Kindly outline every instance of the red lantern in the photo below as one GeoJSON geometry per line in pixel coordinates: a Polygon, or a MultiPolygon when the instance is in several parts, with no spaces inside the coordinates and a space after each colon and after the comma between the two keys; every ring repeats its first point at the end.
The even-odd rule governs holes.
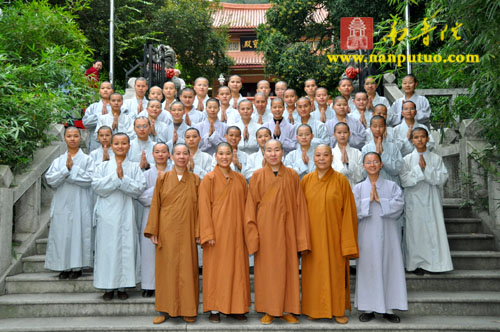
{"type": "Polygon", "coordinates": [[[175,76],[175,70],[171,68],[165,70],[167,79],[170,79],[175,76]]]}
{"type": "Polygon", "coordinates": [[[354,79],[358,74],[360,69],[352,67],[348,67],[345,71],[346,76],[351,79],[354,79]]]}

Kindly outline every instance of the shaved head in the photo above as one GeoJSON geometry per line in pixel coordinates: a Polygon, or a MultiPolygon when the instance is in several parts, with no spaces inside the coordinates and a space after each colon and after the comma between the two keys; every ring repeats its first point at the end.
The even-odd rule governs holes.
{"type": "Polygon", "coordinates": [[[316,146],[315,151],[324,150],[330,151],[329,152],[330,156],[332,154],[332,150],[330,146],[326,144],[320,144],[316,146]]]}
{"type": "Polygon", "coordinates": [[[273,145],[277,143],[281,149],[282,151],[283,149],[282,143],[278,140],[274,139],[271,139],[267,141],[264,145],[264,149],[266,149],[270,144],[274,144],[273,145]]]}

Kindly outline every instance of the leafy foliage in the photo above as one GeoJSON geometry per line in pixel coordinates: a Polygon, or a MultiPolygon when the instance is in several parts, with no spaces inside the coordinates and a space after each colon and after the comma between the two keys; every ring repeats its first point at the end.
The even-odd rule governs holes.
{"type": "MultiPolygon", "coordinates": [[[[124,70],[136,64],[136,61],[142,61],[143,57],[144,44],[149,41],[155,41],[154,27],[151,23],[155,15],[155,13],[162,4],[163,0],[114,0],[114,6],[115,10],[114,15],[114,46],[115,50],[114,67],[115,68],[114,79],[123,82],[125,74],[124,70]]],[[[105,74],[109,65],[109,35],[110,1],[94,0],[86,0],[84,7],[77,12],[77,21],[88,40],[89,46],[95,50],[96,58],[102,59],[104,68],[101,72],[105,74]]]]}
{"type": "MultiPolygon", "coordinates": [[[[143,52],[145,43],[164,44],[171,46],[175,51],[182,68],[183,76],[188,81],[199,76],[204,76],[210,79],[217,77],[221,73],[226,73],[232,63],[231,59],[227,57],[224,52],[227,47],[228,39],[226,31],[213,29],[212,13],[218,3],[201,0],[115,0],[115,80],[122,83],[125,75],[124,71],[143,59],[143,52]]],[[[109,55],[109,18],[110,12],[109,1],[95,0],[87,0],[86,7],[78,12],[78,21],[85,34],[89,39],[89,45],[95,50],[98,57],[105,60],[103,64],[106,68],[109,55]]]]}
{"type": "Polygon", "coordinates": [[[80,111],[88,100],[92,92],[83,74],[85,70],[84,64],[89,61],[86,40],[71,15],[63,8],[51,6],[44,0],[25,3],[18,1],[3,10],[3,15],[0,20],[0,164],[7,164],[14,170],[21,170],[30,163],[34,150],[50,141],[47,131],[51,123],[59,122],[80,111]]]}
{"type": "MultiPolygon", "coordinates": [[[[457,125],[454,119],[476,118],[479,122],[485,139],[491,144],[496,152],[494,159],[498,159],[498,154],[500,147],[500,37],[495,28],[500,25],[500,3],[495,0],[449,1],[441,0],[424,1],[426,8],[426,16],[431,27],[438,27],[435,31],[429,33],[430,39],[430,45],[426,53],[434,53],[439,54],[444,58],[452,54],[479,54],[479,63],[433,63],[413,65],[414,72],[420,80],[419,88],[469,88],[469,95],[457,97],[452,108],[451,114],[434,114],[438,117],[448,119],[446,126],[452,127],[457,125]],[[462,25],[458,31],[459,41],[452,37],[451,27],[455,27],[457,23],[462,25]],[[441,40],[440,32],[446,29],[447,37],[441,40]]],[[[403,46],[397,43],[392,49],[388,41],[378,43],[378,50],[388,52],[402,52],[403,46]]],[[[421,19],[412,26],[412,33],[416,35],[423,32],[424,26],[421,19]]],[[[441,112],[449,113],[448,108],[443,108],[441,112]]],[[[404,72],[404,68],[398,68],[399,73],[404,72]]],[[[401,4],[405,1],[390,0],[401,4]]],[[[421,43],[421,40],[415,40],[413,44],[421,43]]],[[[386,33],[380,28],[378,33],[386,33]]],[[[434,105],[431,105],[435,113],[434,105]]]]}
{"type": "Polygon", "coordinates": [[[259,50],[264,54],[266,61],[266,73],[287,81],[290,85],[301,91],[305,80],[310,77],[315,78],[319,85],[329,87],[335,87],[345,67],[343,64],[330,63],[325,52],[340,53],[340,17],[363,16],[375,17],[373,21],[377,22],[388,17],[386,0],[376,0],[368,2],[360,2],[344,0],[329,1],[327,0],[317,1],[272,0],[273,7],[267,11],[266,16],[267,23],[258,27],[259,50]],[[315,12],[321,9],[325,10],[327,14],[323,20],[316,19],[315,12]]]}
{"type": "Polygon", "coordinates": [[[222,73],[227,74],[233,62],[225,53],[229,40],[227,29],[214,29],[212,15],[217,8],[219,2],[210,2],[203,0],[165,0],[163,6],[156,11],[154,25],[159,33],[157,37],[165,41],[175,50],[178,59],[183,69],[183,76],[188,81],[192,81],[200,76],[206,77],[210,80],[214,79],[222,73]]]}

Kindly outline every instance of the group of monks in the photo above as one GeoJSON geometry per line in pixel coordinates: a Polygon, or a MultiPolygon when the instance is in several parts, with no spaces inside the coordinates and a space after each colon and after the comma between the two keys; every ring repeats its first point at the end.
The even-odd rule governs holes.
{"type": "Polygon", "coordinates": [[[296,171],[282,165],[283,147],[278,140],[269,140],[264,149],[265,166],[254,173],[248,186],[244,177],[230,168],[233,154],[232,147],[226,143],[219,143],[215,156],[218,165],[200,181],[196,175],[183,169],[183,163],[189,159],[189,151],[184,145],[175,145],[172,154],[174,169],[158,176],[144,234],[157,243],[156,260],[156,310],[162,313],[153,322],[160,323],[170,316],[183,316],[186,321],[192,321],[198,312],[198,266],[196,242],[203,246],[203,311],[210,311],[210,321],[220,321],[220,312],[243,321],[250,305],[249,255],[255,255],[254,276],[255,311],[265,313],[261,320],[262,324],[270,324],[276,316],[290,323],[298,322],[296,316],[302,312],[314,319],[335,317],[340,322],[346,323],[345,309],[350,307],[349,278],[349,258],[358,258],[356,208],[350,185],[346,178],[331,168],[332,158],[331,147],[324,145],[318,146],[315,152],[316,172],[305,176],[301,183],[296,171]],[[300,299],[299,257],[302,253],[302,307],[300,299]]]}
{"type": "MultiPolygon", "coordinates": [[[[421,107],[426,122],[431,111],[414,91],[415,83],[395,112],[388,112],[388,102],[365,83],[365,88],[374,94],[369,107],[363,100],[369,93],[356,94],[355,105],[350,97],[352,90],[340,88],[350,80],[340,80],[339,91],[346,96],[337,97],[330,108],[324,87],[311,90],[311,80],[306,81],[305,92],[314,96],[297,98],[294,90],[275,84],[282,96],[269,101],[270,82],[261,82],[254,104],[240,96],[241,78],[234,74],[230,79],[232,86],[219,89],[219,100],[207,98],[208,80],[197,78],[194,91],[188,87],[180,92],[180,102],[175,100],[175,86],[167,81],[163,90],[150,88],[150,101],[144,97],[148,88],[143,78],[135,82],[136,98],[125,100],[105,81],[100,86],[101,101],[87,108],[83,122],[94,134],[84,145],[91,153],[87,156],[79,147],[82,142],[80,132],[71,126],[66,129],[65,136],[68,151],[53,162],[46,176],[48,182],[55,190],[45,268],[60,271],[59,279],[75,279],[82,275],[82,267],[94,267],[94,286],[105,291],[103,300],[128,298],[126,290],[141,282],[144,297],[155,296],[156,309],[161,314],[153,319],[156,325],[171,317],[181,316],[187,322],[195,322],[199,303],[199,266],[203,266],[203,312],[209,312],[209,321],[219,322],[221,313],[238,320],[245,320],[251,304],[249,267],[254,266],[255,311],[264,313],[260,322],[270,325],[277,316],[289,323],[297,323],[301,312],[311,319],[334,318],[339,324],[347,323],[345,309],[350,309],[350,261],[358,258],[355,303],[362,321],[373,320],[375,311],[396,324],[400,319],[391,310],[407,310],[401,224],[405,198],[399,184],[399,172],[409,197],[433,190],[426,198],[436,200],[447,175],[438,156],[426,150],[430,139],[428,129],[415,121],[416,107],[421,107]],[[396,123],[402,119],[404,127],[400,138],[386,128],[386,121],[396,123]],[[409,152],[404,164],[400,153],[404,148],[409,152]]],[[[433,269],[420,254],[413,254],[409,270],[433,269]]],[[[452,270],[449,249],[439,262],[438,272],[452,270]]],[[[417,253],[420,241],[413,236],[408,242],[417,253]]]]}

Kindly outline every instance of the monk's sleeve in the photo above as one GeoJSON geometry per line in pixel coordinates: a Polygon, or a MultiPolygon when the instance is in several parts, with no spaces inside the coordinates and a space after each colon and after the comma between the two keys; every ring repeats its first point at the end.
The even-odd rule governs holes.
{"type": "Polygon", "coordinates": [[[354,197],[348,181],[347,179],[343,179],[342,184],[344,200],[343,205],[343,210],[341,234],[341,245],[342,255],[350,259],[358,258],[359,254],[357,242],[357,212],[354,197]]]}
{"type": "Polygon", "coordinates": [[[166,172],[165,174],[160,175],[157,179],[154,189],[153,195],[150,207],[147,224],[144,230],[144,237],[158,236],[159,232],[159,227],[161,204],[161,198],[160,193],[162,189],[165,180],[167,176],[166,172]]]}
{"type": "Polygon", "coordinates": [[[198,204],[198,216],[200,228],[200,243],[203,247],[203,244],[211,240],[215,240],[215,232],[212,217],[212,195],[213,177],[207,175],[201,182],[199,189],[198,204]]]}
{"type": "Polygon", "coordinates": [[[249,187],[247,197],[245,208],[245,218],[244,227],[245,241],[249,255],[253,254],[259,250],[259,234],[258,230],[256,216],[257,218],[257,207],[260,200],[258,193],[258,180],[255,176],[251,178],[249,187]]]}
{"type": "Polygon", "coordinates": [[[302,186],[300,184],[300,179],[297,173],[294,172],[293,177],[291,180],[295,182],[294,186],[296,189],[297,194],[296,203],[296,221],[295,226],[297,246],[297,251],[300,252],[308,250],[311,250],[310,229],[310,225],[309,216],[306,199],[304,193],[302,186]]]}
{"type": "MultiPolygon", "coordinates": [[[[199,238],[200,236],[200,228],[199,217],[200,212],[198,208],[196,208],[195,211],[195,238],[199,238]]],[[[198,195],[200,184],[200,178],[198,175],[194,174],[195,178],[195,184],[196,188],[195,193],[196,195],[195,200],[196,198],[195,206],[198,207],[198,199],[199,199],[198,195]]]]}

